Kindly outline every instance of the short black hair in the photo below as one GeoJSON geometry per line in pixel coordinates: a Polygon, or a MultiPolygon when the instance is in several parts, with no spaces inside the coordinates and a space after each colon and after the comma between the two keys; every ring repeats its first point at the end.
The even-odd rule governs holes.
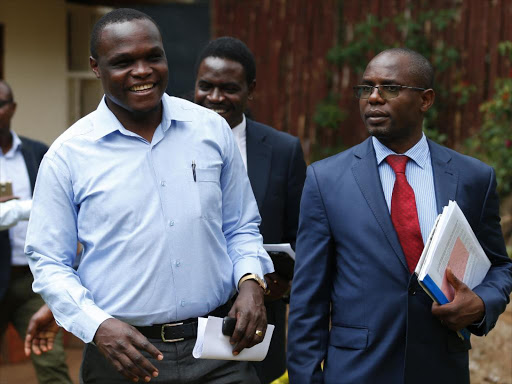
{"type": "Polygon", "coordinates": [[[91,56],[95,59],[97,59],[97,48],[101,33],[106,26],[116,23],[121,23],[133,20],[149,20],[155,25],[161,34],[160,28],[153,18],[143,12],[129,8],[118,8],[106,14],[99,19],[93,27],[90,40],[90,50],[91,56]]]}
{"type": "Polygon", "coordinates": [[[416,86],[428,89],[434,87],[434,80],[435,74],[434,69],[432,65],[428,59],[421,54],[411,49],[402,47],[394,48],[387,49],[379,53],[376,57],[385,54],[394,54],[407,56],[410,60],[411,65],[408,70],[419,82],[418,84],[413,84],[416,86]]]}
{"type": "Polygon", "coordinates": [[[196,66],[195,71],[196,75],[203,60],[208,57],[214,57],[231,60],[240,63],[244,69],[247,83],[249,85],[256,79],[256,67],[254,57],[252,53],[246,45],[241,40],[231,37],[224,36],[211,41],[203,48],[196,62],[196,66]]]}

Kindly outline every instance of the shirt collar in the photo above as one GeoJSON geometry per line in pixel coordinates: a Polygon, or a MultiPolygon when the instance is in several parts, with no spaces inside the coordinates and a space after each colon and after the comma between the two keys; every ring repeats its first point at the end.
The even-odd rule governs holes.
{"type": "MultiPolygon", "coordinates": [[[[403,154],[415,161],[415,163],[423,169],[425,166],[426,162],[429,158],[430,154],[428,143],[426,137],[423,132],[421,139],[414,146],[403,154]]],[[[375,151],[378,165],[380,165],[385,158],[389,155],[396,154],[396,153],[384,145],[376,138],[372,136],[372,141],[375,151]]]]}
{"type": "Polygon", "coordinates": [[[13,157],[17,152],[21,150],[22,144],[21,140],[16,133],[12,130],[10,130],[10,132],[12,136],[12,146],[8,152],[4,154],[3,155],[1,150],[0,152],[0,156],[4,157],[9,158],[13,157]]]}
{"type": "Polygon", "coordinates": [[[243,118],[241,122],[241,123],[234,127],[232,129],[233,134],[238,137],[243,136],[244,133],[246,129],[246,119],[244,114],[243,113],[243,118]]]}
{"type": "MultiPolygon", "coordinates": [[[[94,140],[98,140],[117,130],[127,135],[127,131],[110,109],[108,107],[106,103],[105,96],[103,96],[93,117],[94,132],[93,135],[94,140]]],[[[190,110],[185,108],[173,98],[164,93],[162,100],[162,104],[163,108],[161,126],[164,133],[169,129],[172,123],[172,120],[181,121],[191,121],[193,118],[193,112],[190,110]]]]}
{"type": "Polygon", "coordinates": [[[13,140],[12,149],[14,151],[20,150],[22,145],[21,139],[19,137],[15,132],[11,130],[10,132],[11,132],[13,140]]]}

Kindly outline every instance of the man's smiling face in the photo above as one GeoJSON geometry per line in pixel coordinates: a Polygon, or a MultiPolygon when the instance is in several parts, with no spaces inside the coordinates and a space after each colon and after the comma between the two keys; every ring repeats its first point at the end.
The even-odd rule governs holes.
{"type": "Polygon", "coordinates": [[[246,75],[244,68],[240,63],[232,60],[216,57],[206,57],[201,63],[198,70],[195,87],[194,101],[198,104],[214,111],[218,113],[225,118],[232,129],[242,122],[243,116],[249,96],[252,94],[256,83],[247,84],[246,75]]]}
{"type": "Polygon", "coordinates": [[[168,78],[168,66],[159,30],[150,20],[142,19],[138,19],[129,21],[107,25],[103,30],[98,45],[98,57],[90,59],[92,68],[97,77],[101,79],[109,108],[116,114],[129,112],[137,114],[149,112],[159,108],[162,96],[167,86],[168,78]]]}

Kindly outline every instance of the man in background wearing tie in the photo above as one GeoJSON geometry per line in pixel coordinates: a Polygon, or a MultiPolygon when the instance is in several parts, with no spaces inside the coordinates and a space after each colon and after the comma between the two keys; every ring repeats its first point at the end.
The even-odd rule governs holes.
{"type": "Polygon", "coordinates": [[[491,330],[508,303],[512,285],[512,262],[507,256],[501,228],[494,170],[481,162],[441,146],[427,139],[421,130],[424,115],[434,103],[433,68],[426,58],[411,50],[398,48],[383,51],[369,63],[363,75],[362,84],[354,88],[363,121],[371,137],[362,143],[337,155],[309,166],[302,199],[294,282],[291,295],[288,342],[288,366],[291,383],[469,383],[468,351],[471,342],[459,339],[455,331],[466,327],[475,335],[485,335],[491,330]],[[483,282],[472,291],[451,273],[446,276],[456,291],[454,301],[442,306],[436,305],[419,286],[413,272],[436,217],[450,200],[455,200],[463,211],[492,265],[483,282]]]}

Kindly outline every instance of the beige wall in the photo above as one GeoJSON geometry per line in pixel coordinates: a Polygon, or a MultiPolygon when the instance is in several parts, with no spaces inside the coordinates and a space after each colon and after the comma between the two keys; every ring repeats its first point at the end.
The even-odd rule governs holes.
{"type": "Polygon", "coordinates": [[[66,11],[65,0],[0,0],[0,21],[4,26],[5,41],[4,62],[4,78],[12,86],[17,104],[17,111],[11,126],[17,133],[51,144],[67,127],[67,94],[66,71],[67,67],[66,48],[66,11]]]}

